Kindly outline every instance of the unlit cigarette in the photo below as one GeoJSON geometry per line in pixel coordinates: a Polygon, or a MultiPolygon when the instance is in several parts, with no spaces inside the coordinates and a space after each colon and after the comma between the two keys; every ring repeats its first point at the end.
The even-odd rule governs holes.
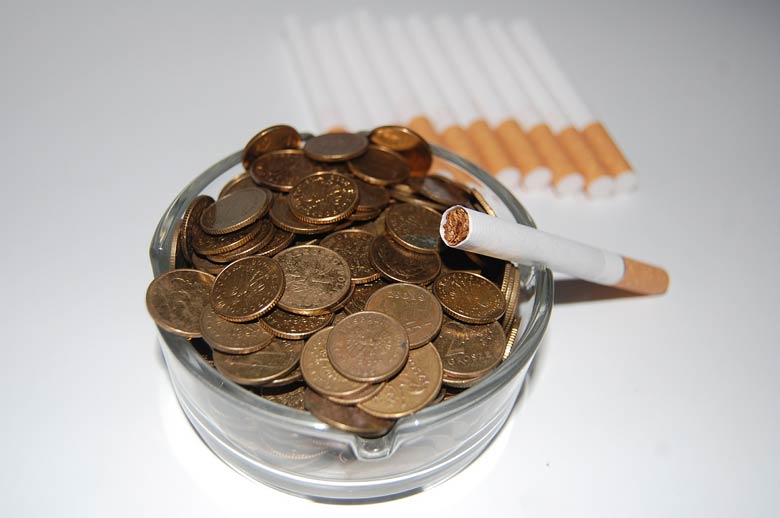
{"type": "Polygon", "coordinates": [[[596,119],[571,82],[531,24],[526,20],[515,20],[510,25],[510,31],[556,100],[577,129],[582,132],[608,173],[616,179],[616,189],[622,192],[634,189],[637,183],[636,175],[618,147],[601,123],[596,119]]]}
{"type": "Polygon", "coordinates": [[[443,213],[440,228],[441,239],[450,247],[527,265],[548,267],[554,271],[571,275],[590,282],[610,286],[645,295],[660,294],[667,292],[669,281],[668,273],[663,269],[610,252],[540,231],[527,226],[511,222],[456,205],[443,213]]]}

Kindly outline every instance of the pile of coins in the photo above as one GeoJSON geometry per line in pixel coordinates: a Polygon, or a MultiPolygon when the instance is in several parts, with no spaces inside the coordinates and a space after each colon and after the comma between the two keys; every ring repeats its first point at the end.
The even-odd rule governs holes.
{"type": "Polygon", "coordinates": [[[379,127],[367,134],[329,133],[304,140],[294,128],[281,125],[264,129],[248,142],[241,157],[245,172],[226,183],[216,199],[200,195],[189,204],[174,232],[169,270],[152,281],[147,292],[147,306],[155,322],[164,330],[188,338],[203,358],[226,378],[280,404],[307,411],[329,425],[371,438],[387,433],[397,419],[455,395],[478,382],[508,356],[519,329],[520,271],[512,264],[447,248],[438,236],[442,211],[459,204],[494,215],[482,194],[439,175],[429,174],[433,157],[429,146],[418,134],[400,125],[379,127]]]}

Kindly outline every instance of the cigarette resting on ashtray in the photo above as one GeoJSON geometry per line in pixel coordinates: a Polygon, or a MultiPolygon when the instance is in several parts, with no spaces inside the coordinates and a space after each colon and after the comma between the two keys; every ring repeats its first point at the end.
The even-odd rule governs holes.
{"type": "Polygon", "coordinates": [[[534,229],[517,223],[504,220],[460,206],[453,206],[442,215],[440,230],[441,238],[448,246],[522,264],[546,266],[555,271],[572,275],[580,279],[645,295],[666,293],[670,279],[666,271],[660,268],[609,252],[534,229]]]}

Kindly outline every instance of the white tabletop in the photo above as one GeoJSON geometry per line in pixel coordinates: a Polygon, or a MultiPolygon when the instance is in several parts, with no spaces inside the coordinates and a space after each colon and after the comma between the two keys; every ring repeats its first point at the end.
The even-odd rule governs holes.
{"type": "MultiPolygon", "coordinates": [[[[528,5],[484,0],[478,4],[483,16],[525,15],[532,19],[589,104],[606,122],[642,178],[637,193],[603,201],[562,200],[548,194],[520,195],[540,228],[667,267],[672,279],[670,293],[661,297],[573,302],[577,294],[563,286],[546,336],[529,385],[505,429],[482,457],[455,478],[419,495],[369,506],[328,506],[289,496],[241,477],[217,459],[190,428],[172,393],[143,298],[151,273],[146,251],[158,217],[184,184],[216,160],[237,149],[259,128],[282,121],[306,129],[307,122],[276,42],[285,4],[249,2],[206,7],[197,3],[23,3],[0,6],[0,165],[5,185],[1,213],[4,329],[0,381],[2,460],[0,488],[6,516],[243,516],[306,512],[318,516],[413,515],[472,516],[490,509],[515,516],[777,516],[780,417],[780,350],[773,321],[780,309],[780,285],[772,270],[778,263],[778,136],[780,132],[780,4],[702,2],[663,8],[664,3],[596,1],[585,7],[575,1],[528,5]]],[[[309,21],[348,11],[350,2],[298,2],[294,8],[309,21]]],[[[413,8],[466,14],[467,6],[403,0],[376,6],[380,13],[413,8]]]]}

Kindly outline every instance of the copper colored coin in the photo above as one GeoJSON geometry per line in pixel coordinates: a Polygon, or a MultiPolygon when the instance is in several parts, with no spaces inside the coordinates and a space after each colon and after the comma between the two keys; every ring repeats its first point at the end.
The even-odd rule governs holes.
{"type": "Polygon", "coordinates": [[[416,191],[421,187],[424,178],[430,169],[433,161],[433,156],[430,146],[425,139],[409,128],[401,126],[383,126],[374,129],[369,135],[369,141],[374,144],[386,147],[395,151],[403,156],[410,168],[410,175],[405,182],[416,191]]]}
{"type": "Polygon", "coordinates": [[[304,394],[306,389],[303,384],[299,384],[293,387],[289,387],[285,385],[281,386],[277,386],[273,385],[265,385],[256,389],[255,392],[262,397],[272,402],[298,410],[304,411],[304,394]]]}
{"type": "Polygon", "coordinates": [[[187,269],[179,269],[170,271],[159,276],[150,283],[146,293],[146,303],[148,311],[157,324],[167,331],[177,335],[192,338],[201,336],[200,318],[204,308],[208,305],[209,296],[214,280],[213,276],[197,270],[187,269]]]}
{"type": "Polygon", "coordinates": [[[404,417],[425,407],[431,400],[437,396],[441,388],[443,373],[441,360],[436,348],[429,343],[416,350],[410,351],[407,363],[397,376],[387,382],[385,386],[372,398],[358,404],[359,408],[374,416],[388,419],[404,417]]]}
{"type": "Polygon", "coordinates": [[[365,305],[369,297],[375,292],[381,288],[388,285],[387,282],[380,278],[370,283],[356,285],[353,293],[349,300],[345,305],[344,309],[347,314],[350,314],[365,310],[365,305]]]}
{"type": "Polygon", "coordinates": [[[278,304],[280,308],[293,313],[305,315],[316,315],[331,312],[333,307],[340,303],[347,294],[351,286],[351,277],[349,267],[345,259],[331,250],[317,245],[303,245],[285,249],[274,257],[284,272],[285,290],[278,304]]]}
{"type": "Polygon", "coordinates": [[[280,388],[303,381],[302,373],[301,372],[299,366],[286,374],[275,378],[270,381],[265,383],[262,387],[274,388],[276,387],[280,388]]]}
{"type": "Polygon", "coordinates": [[[417,252],[424,253],[433,253],[438,250],[441,242],[439,232],[441,221],[441,214],[434,210],[414,204],[400,203],[388,208],[385,221],[387,233],[403,246],[417,252]]]}
{"type": "Polygon", "coordinates": [[[310,389],[306,389],[304,396],[304,405],[307,410],[318,419],[335,428],[360,435],[364,437],[379,437],[387,433],[392,427],[395,421],[372,416],[354,406],[339,405],[318,394],[310,389]]]}
{"type": "Polygon", "coordinates": [[[506,337],[500,324],[496,322],[485,325],[476,325],[466,324],[453,320],[447,320],[443,324],[439,334],[433,343],[437,349],[442,361],[445,376],[464,379],[478,377],[490,371],[500,363],[506,344],[506,337]]]}
{"type": "Polygon", "coordinates": [[[441,260],[438,254],[423,254],[411,251],[399,245],[385,235],[380,235],[373,241],[370,250],[370,257],[373,265],[385,276],[395,281],[416,284],[426,284],[435,279],[441,269],[441,260]]]}
{"type": "Polygon", "coordinates": [[[287,312],[279,308],[275,308],[261,318],[260,323],[266,330],[275,336],[288,339],[304,339],[330,324],[333,319],[333,315],[329,313],[322,315],[309,316],[299,315],[287,312]]]}
{"type": "Polygon", "coordinates": [[[267,186],[273,190],[285,192],[291,191],[294,185],[307,176],[314,172],[312,164],[304,155],[302,151],[290,149],[270,152],[259,157],[253,162],[249,171],[254,181],[259,184],[267,186]]]}
{"type": "Polygon", "coordinates": [[[468,272],[454,271],[442,275],[436,280],[433,286],[433,292],[440,301],[443,308],[450,316],[467,323],[478,324],[485,324],[496,321],[504,314],[506,307],[506,302],[503,295],[498,287],[483,276],[468,272]]]}
{"type": "Polygon", "coordinates": [[[432,201],[419,195],[406,193],[402,191],[398,191],[394,185],[394,187],[389,191],[392,198],[398,201],[410,204],[418,205],[429,208],[439,212],[443,212],[450,207],[432,201]]]}
{"type": "Polygon", "coordinates": [[[450,377],[445,375],[442,380],[442,384],[448,387],[463,389],[472,387],[482,379],[484,375],[468,378],[460,378],[450,377]]]}
{"type": "Polygon", "coordinates": [[[199,225],[193,227],[193,238],[192,243],[194,251],[202,255],[210,255],[223,254],[236,249],[249,242],[264,228],[262,222],[256,222],[237,231],[228,234],[214,235],[208,234],[201,229],[199,225]]]}
{"type": "Polygon", "coordinates": [[[334,223],[346,219],[357,207],[359,196],[357,186],[351,178],[334,172],[317,172],[303,179],[294,186],[287,199],[292,215],[305,222],[315,224],[323,224],[334,223]]]}
{"type": "Polygon", "coordinates": [[[468,192],[456,183],[444,177],[437,175],[427,175],[419,192],[431,200],[447,207],[458,205],[471,206],[469,198],[468,192]]]}
{"type": "Polygon", "coordinates": [[[329,336],[327,345],[328,357],[336,370],[347,378],[357,381],[374,383],[388,379],[400,371],[406,362],[409,350],[408,337],[402,325],[394,319],[382,313],[363,311],[347,317],[334,327],[329,336]]]}
{"type": "Polygon", "coordinates": [[[325,396],[331,401],[343,405],[356,405],[373,397],[385,386],[387,381],[378,383],[369,384],[363,389],[353,394],[346,396],[325,396]]]}
{"type": "Polygon", "coordinates": [[[261,250],[257,252],[258,255],[267,256],[273,256],[290,245],[295,237],[294,233],[286,231],[274,226],[271,239],[261,250]]]}
{"type": "Polygon", "coordinates": [[[296,234],[309,235],[318,234],[331,231],[335,228],[335,224],[317,224],[307,223],[294,216],[290,209],[287,196],[275,196],[269,215],[274,225],[282,229],[296,234]]]}
{"type": "Polygon", "coordinates": [[[268,210],[271,200],[271,192],[265,189],[253,189],[234,192],[219,199],[212,205],[205,210],[201,216],[200,223],[202,229],[206,232],[213,235],[227,234],[245,227],[261,218],[268,210]]]}
{"type": "Polygon", "coordinates": [[[320,242],[320,246],[326,247],[340,254],[347,262],[349,266],[353,283],[360,284],[374,281],[380,277],[380,273],[375,269],[370,260],[369,253],[370,246],[375,236],[365,230],[349,229],[332,233],[324,237],[320,242]]]}
{"type": "Polygon", "coordinates": [[[242,163],[245,169],[249,169],[254,160],[258,157],[266,153],[273,151],[287,149],[295,149],[300,147],[301,137],[297,130],[287,125],[277,125],[263,129],[250,140],[245,147],[242,154],[242,163]]]}
{"type": "Polygon", "coordinates": [[[261,187],[256,184],[247,171],[246,171],[230,180],[223,186],[218,195],[218,199],[224,198],[225,196],[234,192],[246,189],[260,189],[261,187]]]}
{"type": "Polygon", "coordinates": [[[188,262],[192,262],[194,233],[199,225],[200,218],[204,210],[213,204],[214,200],[210,196],[204,195],[199,195],[192,200],[182,216],[182,224],[179,236],[179,248],[184,257],[188,262]]]}
{"type": "Polygon", "coordinates": [[[201,328],[204,340],[215,350],[228,354],[247,354],[258,351],[271,343],[273,336],[265,330],[259,322],[235,323],[222,318],[214,312],[210,305],[204,309],[201,318],[201,328]]]}
{"type": "Polygon", "coordinates": [[[383,187],[371,184],[355,178],[354,181],[358,188],[359,200],[356,211],[369,212],[381,211],[389,204],[390,196],[387,189],[383,187]]]}
{"type": "Polygon", "coordinates": [[[182,226],[182,221],[178,221],[174,227],[170,239],[171,244],[170,246],[169,263],[168,265],[170,270],[177,268],[177,266],[183,267],[182,262],[181,250],[179,246],[180,242],[180,237],[182,226]]]}
{"type": "Polygon", "coordinates": [[[195,253],[191,257],[192,266],[196,269],[210,274],[216,276],[227,266],[227,263],[217,263],[212,261],[208,258],[195,253]]]}
{"type": "Polygon", "coordinates": [[[300,365],[303,376],[308,386],[320,393],[327,396],[345,397],[370,387],[368,383],[354,381],[347,378],[334,369],[328,358],[326,349],[327,339],[333,327],[329,327],[319,331],[307,340],[302,352],[300,365]]]}
{"type": "Polygon", "coordinates": [[[392,317],[402,324],[408,335],[410,348],[416,348],[424,345],[432,340],[439,331],[442,324],[443,315],[440,303],[433,294],[424,288],[411,284],[400,283],[388,285],[374,292],[368,300],[365,306],[365,311],[377,311],[392,317]]]}
{"type": "Polygon", "coordinates": [[[354,133],[328,133],[311,138],[304,143],[303,150],[307,157],[313,160],[324,162],[341,162],[351,159],[364,153],[368,145],[368,141],[365,136],[354,133]]]}
{"type": "Polygon", "coordinates": [[[401,155],[387,148],[376,146],[369,146],[366,152],[360,156],[349,161],[349,168],[354,175],[365,182],[376,185],[383,186],[394,184],[404,181],[409,175],[410,170],[408,165],[401,155]]]}
{"type": "Polygon", "coordinates": [[[287,340],[274,338],[270,344],[259,351],[248,354],[239,355],[225,354],[214,350],[213,355],[216,368],[227,378],[241,385],[256,386],[265,384],[285,375],[293,370],[299,361],[304,342],[300,340],[287,340]]]}
{"type": "Polygon", "coordinates": [[[271,310],[281,297],[285,287],[285,276],[279,263],[273,259],[261,256],[251,256],[234,262],[227,266],[216,278],[211,294],[211,304],[217,314],[226,319],[236,322],[248,321],[259,317],[271,310]]]}
{"type": "Polygon", "coordinates": [[[274,234],[275,227],[270,220],[265,219],[258,222],[261,229],[251,240],[238,248],[222,254],[213,254],[207,257],[209,260],[216,263],[228,263],[246,257],[248,257],[257,253],[270,242],[274,234]]]}

